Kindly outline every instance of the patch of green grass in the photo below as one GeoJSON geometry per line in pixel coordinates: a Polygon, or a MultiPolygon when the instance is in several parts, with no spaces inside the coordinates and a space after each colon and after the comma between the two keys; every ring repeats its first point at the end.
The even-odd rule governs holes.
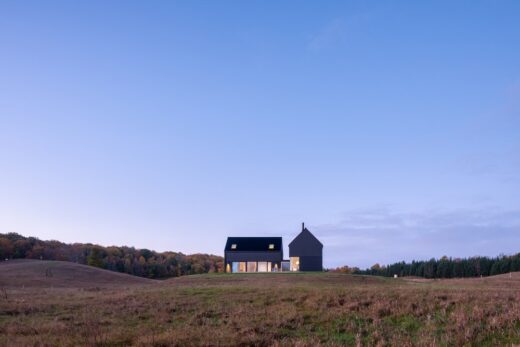
{"type": "Polygon", "coordinates": [[[517,332],[513,334],[506,332],[499,332],[488,335],[483,340],[476,343],[469,345],[476,346],[488,347],[501,346],[516,346],[520,344],[520,330],[517,330],[517,332]]]}
{"type": "Polygon", "coordinates": [[[404,315],[400,316],[391,316],[384,319],[385,323],[387,323],[405,333],[410,334],[414,334],[421,328],[422,324],[416,317],[409,315],[404,315]]]}

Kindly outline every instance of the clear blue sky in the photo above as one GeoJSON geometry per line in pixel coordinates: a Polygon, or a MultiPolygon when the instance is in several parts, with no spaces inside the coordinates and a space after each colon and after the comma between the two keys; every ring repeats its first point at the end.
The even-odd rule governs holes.
{"type": "Polygon", "coordinates": [[[141,248],[222,254],[226,235],[282,235],[286,246],[299,231],[302,220],[325,245],[325,266],[365,265],[434,257],[508,254],[520,251],[520,1],[140,1],[1,1],[0,6],[0,231],[65,241],[137,246],[141,248]]]}

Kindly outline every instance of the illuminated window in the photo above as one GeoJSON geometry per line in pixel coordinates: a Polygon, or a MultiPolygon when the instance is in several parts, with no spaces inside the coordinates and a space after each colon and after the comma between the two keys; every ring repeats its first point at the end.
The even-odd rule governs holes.
{"type": "Polygon", "coordinates": [[[232,244],[231,247],[231,249],[236,249],[237,248],[237,244],[232,244]]]}
{"type": "Polygon", "coordinates": [[[290,270],[293,271],[299,271],[299,267],[300,263],[299,261],[299,257],[290,257],[290,270]]]}
{"type": "Polygon", "coordinates": [[[268,272],[268,263],[266,262],[258,262],[257,269],[258,272],[268,272]]]}
{"type": "Polygon", "coordinates": [[[270,250],[274,249],[274,244],[269,244],[269,248],[270,250]]]}

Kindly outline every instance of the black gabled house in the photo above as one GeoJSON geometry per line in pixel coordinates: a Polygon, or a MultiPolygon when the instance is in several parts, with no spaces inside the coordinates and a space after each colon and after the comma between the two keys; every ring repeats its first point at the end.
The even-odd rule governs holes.
{"type": "Polygon", "coordinates": [[[289,254],[290,260],[283,260],[283,246],[281,237],[228,237],[225,248],[224,257],[225,271],[229,273],[244,272],[267,272],[290,271],[323,271],[322,254],[323,246],[319,240],[302,224],[302,231],[289,245],[289,254]]]}
{"type": "Polygon", "coordinates": [[[323,262],[322,258],[323,244],[302,224],[302,230],[298,236],[289,244],[290,267],[291,271],[323,271],[323,262]]]}
{"type": "Polygon", "coordinates": [[[225,272],[272,272],[280,270],[283,257],[283,246],[281,237],[228,237],[225,249],[225,272]]]}

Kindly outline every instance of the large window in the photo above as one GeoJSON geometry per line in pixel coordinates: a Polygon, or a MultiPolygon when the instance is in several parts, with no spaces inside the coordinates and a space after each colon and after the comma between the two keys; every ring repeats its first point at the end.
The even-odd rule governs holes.
{"type": "MultiPolygon", "coordinates": [[[[226,268],[228,272],[236,273],[241,272],[277,272],[281,270],[277,263],[267,262],[233,262],[229,264],[228,263],[226,268]]],[[[290,262],[285,262],[283,267],[283,271],[292,271],[290,267],[290,262]]]]}
{"type": "Polygon", "coordinates": [[[257,263],[255,262],[247,262],[247,272],[256,272],[257,270],[257,263]]]}
{"type": "Polygon", "coordinates": [[[290,257],[290,270],[293,271],[299,271],[300,262],[299,261],[299,257],[290,257]]]}
{"type": "Polygon", "coordinates": [[[266,272],[268,271],[268,267],[267,262],[258,262],[258,272],[266,272]]]}
{"type": "Polygon", "coordinates": [[[282,261],[281,264],[281,271],[290,271],[290,262],[288,261],[282,261]]]}

